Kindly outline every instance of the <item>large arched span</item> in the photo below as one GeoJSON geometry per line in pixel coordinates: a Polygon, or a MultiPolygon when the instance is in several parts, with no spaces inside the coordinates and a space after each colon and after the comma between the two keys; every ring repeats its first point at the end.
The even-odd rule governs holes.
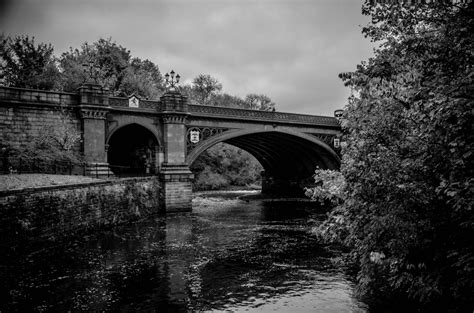
{"type": "Polygon", "coordinates": [[[263,181],[263,191],[283,193],[285,191],[292,193],[303,190],[300,185],[307,182],[312,176],[317,167],[328,169],[338,169],[340,165],[340,158],[328,145],[311,135],[283,130],[259,131],[243,130],[227,132],[211,138],[203,142],[190,152],[187,158],[187,162],[190,166],[201,153],[219,142],[224,142],[240,148],[250,153],[261,163],[265,170],[263,181]]]}
{"type": "Polygon", "coordinates": [[[108,162],[112,171],[117,174],[150,174],[155,172],[158,164],[157,155],[159,143],[155,135],[151,131],[139,124],[132,123],[121,127],[115,130],[107,139],[108,149],[107,154],[108,162]]]}

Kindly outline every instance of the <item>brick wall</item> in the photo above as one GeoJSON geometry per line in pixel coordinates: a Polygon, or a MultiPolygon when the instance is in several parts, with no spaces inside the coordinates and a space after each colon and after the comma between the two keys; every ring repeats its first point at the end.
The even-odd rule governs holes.
{"type": "Polygon", "coordinates": [[[20,190],[0,191],[0,246],[6,246],[13,247],[25,239],[34,238],[44,238],[53,239],[76,234],[89,230],[93,230],[146,217],[159,212],[159,199],[160,189],[158,180],[155,176],[146,178],[132,178],[85,184],[79,184],[49,187],[31,188],[20,190]]]}

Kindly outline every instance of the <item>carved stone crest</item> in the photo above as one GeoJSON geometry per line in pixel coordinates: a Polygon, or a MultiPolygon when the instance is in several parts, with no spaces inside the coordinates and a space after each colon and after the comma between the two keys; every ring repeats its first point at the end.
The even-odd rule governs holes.
{"type": "Polygon", "coordinates": [[[139,99],[140,98],[136,97],[134,94],[130,96],[128,100],[129,106],[129,107],[134,108],[138,108],[139,106],[139,99]]]}
{"type": "Polygon", "coordinates": [[[189,141],[194,144],[197,144],[201,139],[201,134],[198,128],[193,128],[189,130],[189,141]]]}

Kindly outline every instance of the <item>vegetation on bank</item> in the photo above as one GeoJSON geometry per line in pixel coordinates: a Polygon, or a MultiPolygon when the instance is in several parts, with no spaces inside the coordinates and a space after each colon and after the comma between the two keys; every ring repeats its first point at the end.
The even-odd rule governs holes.
{"type": "Polygon", "coordinates": [[[245,151],[230,145],[223,143],[219,143],[202,153],[192,165],[191,169],[195,174],[194,185],[193,183],[194,190],[219,190],[226,189],[232,186],[237,187],[254,188],[261,182],[261,172],[263,169],[259,162],[251,155],[245,151]]]}
{"type": "MultiPolygon", "coordinates": [[[[363,13],[372,17],[372,23],[363,29],[363,33],[374,41],[382,42],[373,57],[357,66],[356,71],[340,74],[346,85],[352,88],[353,94],[345,108],[344,118],[343,157],[341,171],[344,178],[343,193],[336,195],[330,192],[331,182],[321,184],[307,192],[311,196],[342,200],[334,209],[325,223],[318,228],[320,234],[328,239],[342,242],[352,249],[350,256],[357,268],[358,294],[379,305],[388,307],[408,298],[420,312],[472,312],[474,305],[474,216],[473,212],[474,186],[474,104],[473,100],[474,88],[474,2],[444,1],[428,3],[412,2],[411,5],[388,1],[381,4],[376,1],[365,1],[363,13]]],[[[317,172],[316,179],[340,179],[336,174],[317,172]]]]}

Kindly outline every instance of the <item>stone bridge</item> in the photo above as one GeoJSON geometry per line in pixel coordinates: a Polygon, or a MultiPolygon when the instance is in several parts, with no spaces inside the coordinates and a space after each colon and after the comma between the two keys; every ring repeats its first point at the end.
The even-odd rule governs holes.
{"type": "Polygon", "coordinates": [[[57,127],[59,112],[70,112],[70,124],[82,133],[82,139],[75,152],[83,155],[91,169],[90,174],[101,174],[116,166],[140,166],[144,171],[158,174],[162,183],[162,200],[166,211],[191,210],[191,183],[193,176],[189,167],[203,151],[220,142],[224,142],[246,150],[260,162],[264,169],[262,185],[262,192],[283,195],[301,193],[303,185],[309,182],[316,167],[336,169],[340,166],[339,145],[340,126],[336,118],[331,117],[194,105],[188,103],[187,99],[176,90],[169,90],[157,101],[141,99],[133,95],[128,98],[111,97],[105,89],[95,84],[85,84],[75,93],[60,93],[4,87],[0,87],[0,118],[1,140],[12,140],[19,146],[27,144],[47,125],[57,127]]]}

